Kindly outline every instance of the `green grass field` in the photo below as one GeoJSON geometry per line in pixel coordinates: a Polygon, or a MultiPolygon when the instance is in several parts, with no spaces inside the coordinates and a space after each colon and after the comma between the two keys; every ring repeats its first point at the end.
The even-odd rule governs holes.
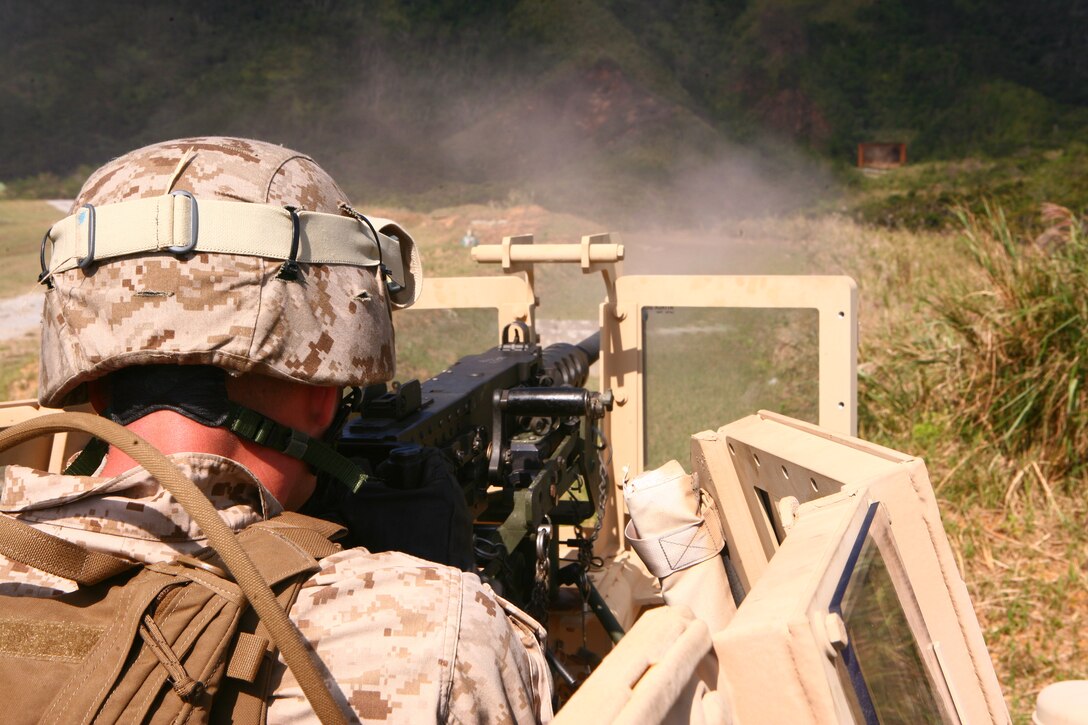
{"type": "MultiPolygon", "coordinates": [[[[0,306],[8,299],[37,292],[41,289],[36,280],[40,270],[39,250],[41,239],[45,231],[64,214],[44,201],[30,200],[1,200],[0,205],[0,258],[4,261],[0,272],[0,306]]],[[[0,395],[5,399],[19,399],[33,397],[36,393],[37,378],[38,336],[36,326],[26,333],[20,333],[13,338],[0,340],[0,395]]]]}
{"type": "Polygon", "coordinates": [[[646,442],[648,467],[656,467],[674,458],[687,465],[691,433],[715,428],[763,408],[818,423],[818,391],[817,318],[815,310],[732,310],[660,308],[644,314],[646,349],[646,442]]]}
{"type": "Polygon", "coordinates": [[[40,270],[39,251],[42,237],[51,225],[64,214],[44,201],[30,200],[0,201],[0,257],[3,261],[3,269],[0,273],[0,299],[28,293],[38,289],[36,280],[40,270]]]}

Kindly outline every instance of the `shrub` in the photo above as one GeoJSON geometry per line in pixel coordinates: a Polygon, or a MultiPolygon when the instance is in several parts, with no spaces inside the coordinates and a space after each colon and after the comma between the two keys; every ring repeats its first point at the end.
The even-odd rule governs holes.
{"type": "Polygon", "coordinates": [[[1030,456],[1056,476],[1080,472],[1088,458],[1088,401],[1085,390],[1085,375],[1088,368],[1088,246],[1082,222],[1062,206],[1044,205],[1044,219],[1050,226],[1036,238],[1017,238],[1000,208],[987,204],[980,215],[961,208],[955,212],[962,230],[962,239],[977,267],[976,283],[962,283],[929,298],[938,326],[931,333],[930,348],[937,352],[933,392],[940,399],[928,402],[945,408],[963,437],[990,441],[1002,454],[1012,457],[1030,456]]]}

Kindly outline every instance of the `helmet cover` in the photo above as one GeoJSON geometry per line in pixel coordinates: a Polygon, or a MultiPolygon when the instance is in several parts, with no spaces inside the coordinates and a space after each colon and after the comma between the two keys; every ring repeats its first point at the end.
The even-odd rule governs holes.
{"type": "MultiPolygon", "coordinates": [[[[363,385],[392,379],[395,366],[394,337],[387,289],[376,268],[341,264],[300,264],[301,275],[294,281],[277,278],[281,259],[199,251],[181,256],[165,251],[116,258],[54,274],[44,300],[39,396],[42,405],[57,407],[85,400],[84,383],[127,366],[153,364],[214,365],[235,374],[256,373],[323,386],[363,385]]],[[[348,197],[310,157],[273,144],[236,138],[200,137],[159,143],[130,152],[95,171],[86,182],[73,205],[73,214],[87,203],[98,206],[185,190],[197,198],[295,207],[301,210],[338,214],[338,203],[348,197]]],[[[411,247],[414,266],[419,260],[411,247]]]]}

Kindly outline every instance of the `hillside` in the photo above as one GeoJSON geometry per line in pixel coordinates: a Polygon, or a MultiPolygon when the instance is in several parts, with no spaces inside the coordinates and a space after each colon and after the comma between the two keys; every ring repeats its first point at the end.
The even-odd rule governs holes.
{"type": "Polygon", "coordinates": [[[71,196],[71,174],[138,145],[167,137],[211,133],[249,135],[283,142],[316,155],[362,199],[405,201],[418,207],[501,199],[514,192],[557,206],[601,207],[615,217],[632,208],[686,215],[673,207],[695,188],[715,188],[714,215],[795,209],[825,198],[831,188],[824,162],[847,164],[858,141],[892,137],[910,142],[912,159],[936,159],[1049,147],[1088,137],[1088,57],[1083,51],[1084,12],[1075,0],[1048,2],[1046,13],[1021,3],[975,3],[749,0],[663,4],[642,0],[507,0],[486,3],[317,0],[255,3],[97,3],[51,0],[29,5],[8,1],[0,3],[0,176],[16,196],[35,191],[50,196],[71,196]],[[773,203],[752,206],[774,188],[773,203]]]}

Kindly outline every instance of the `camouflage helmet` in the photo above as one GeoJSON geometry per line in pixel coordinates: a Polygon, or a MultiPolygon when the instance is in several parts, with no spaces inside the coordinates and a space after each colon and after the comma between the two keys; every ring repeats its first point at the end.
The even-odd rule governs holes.
{"type": "Polygon", "coordinates": [[[130,152],[95,171],[80,190],[70,216],[53,226],[42,243],[42,281],[48,286],[43,313],[39,398],[42,405],[57,407],[85,399],[84,383],[125,367],[149,364],[213,365],[235,373],[257,373],[324,386],[363,385],[392,379],[395,362],[390,308],[410,305],[418,295],[421,266],[411,237],[391,221],[365,218],[345,203],[346,194],[310,157],[270,143],[235,138],[201,137],[159,143],[130,152]]]}

